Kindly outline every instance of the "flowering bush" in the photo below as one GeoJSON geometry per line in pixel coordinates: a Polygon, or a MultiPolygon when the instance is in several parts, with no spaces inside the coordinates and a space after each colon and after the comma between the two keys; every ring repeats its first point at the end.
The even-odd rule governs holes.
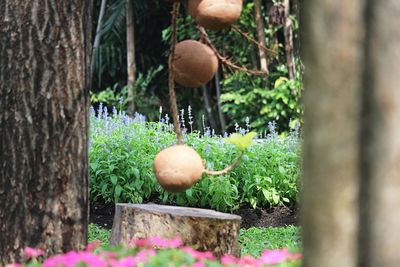
{"type": "MultiPolygon", "coordinates": [[[[269,133],[260,134],[258,144],[249,148],[239,165],[226,175],[214,177],[206,176],[192,188],[182,193],[172,194],[163,190],[158,184],[153,173],[153,160],[156,154],[164,148],[173,145],[176,141],[168,116],[163,119],[160,113],[160,123],[146,123],[144,117],[138,114],[135,118],[131,118],[119,112],[114,108],[111,117],[105,107],[100,107],[96,115],[93,109],[91,114],[90,145],[89,153],[90,161],[90,192],[92,201],[101,198],[107,202],[120,202],[141,203],[157,197],[164,203],[173,202],[182,206],[191,206],[203,208],[210,208],[225,212],[237,209],[244,204],[249,204],[254,207],[264,205],[271,206],[281,204],[288,204],[296,202],[298,187],[300,143],[296,131],[286,138],[279,137],[275,130],[275,123],[269,123],[269,133]]],[[[240,152],[234,145],[224,142],[221,136],[217,136],[206,125],[202,134],[198,132],[186,133],[184,137],[186,143],[194,148],[206,162],[207,168],[215,170],[222,169],[231,163],[240,152]]],[[[244,130],[237,125],[236,132],[243,133],[249,131],[250,123],[246,121],[247,126],[244,130]]],[[[179,117],[183,128],[185,124],[185,114],[182,110],[179,117]]],[[[188,119],[189,129],[193,122],[193,118],[188,111],[188,119]]]]}
{"type": "Polygon", "coordinates": [[[178,239],[172,240],[165,240],[159,237],[155,237],[146,240],[142,239],[132,240],[132,247],[125,247],[119,246],[106,249],[99,248],[100,242],[90,243],[84,251],[72,251],[65,254],[52,256],[46,259],[41,260],[42,251],[32,248],[26,248],[24,252],[29,260],[23,264],[10,264],[5,267],[111,267],[130,267],[141,266],[145,267],[172,266],[198,267],[239,266],[249,266],[260,267],[264,266],[297,267],[301,265],[301,254],[297,253],[291,253],[287,249],[271,250],[265,250],[259,258],[255,258],[251,256],[245,256],[238,258],[229,255],[225,255],[218,259],[210,252],[200,252],[186,246],[182,246],[182,242],[178,239]]]}

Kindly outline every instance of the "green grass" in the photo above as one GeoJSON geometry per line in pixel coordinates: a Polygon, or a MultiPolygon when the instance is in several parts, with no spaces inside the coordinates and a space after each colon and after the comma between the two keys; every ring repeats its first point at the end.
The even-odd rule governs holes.
{"type": "Polygon", "coordinates": [[[239,241],[241,245],[242,255],[252,255],[258,257],[263,250],[270,249],[277,249],[285,247],[289,248],[289,250],[298,252],[301,248],[300,228],[295,226],[289,226],[285,227],[279,227],[257,228],[241,229],[240,232],[239,241]]]}
{"type": "MultiPolygon", "coordinates": [[[[289,248],[292,251],[300,251],[301,247],[300,238],[300,228],[295,226],[288,226],[286,227],[279,227],[257,228],[241,229],[240,232],[239,241],[241,245],[242,255],[252,255],[258,257],[264,249],[277,249],[285,247],[289,248]]],[[[89,242],[96,240],[102,241],[102,246],[106,247],[109,243],[109,238],[112,232],[95,224],[89,224],[89,234],[88,238],[89,242]]]]}

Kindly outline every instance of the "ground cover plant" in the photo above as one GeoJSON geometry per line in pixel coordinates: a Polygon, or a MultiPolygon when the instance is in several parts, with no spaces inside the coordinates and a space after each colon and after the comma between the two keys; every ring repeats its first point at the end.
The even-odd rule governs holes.
{"type": "MultiPolygon", "coordinates": [[[[241,255],[250,255],[256,257],[260,257],[265,250],[274,250],[286,248],[290,251],[297,252],[301,251],[300,231],[299,227],[290,225],[285,227],[254,227],[247,229],[240,229],[239,240],[241,248],[241,255]]],[[[106,229],[94,224],[89,224],[88,235],[88,241],[93,242],[97,240],[101,241],[101,244],[104,248],[108,246],[109,239],[111,235],[111,230],[106,229]]]]}
{"type": "Polygon", "coordinates": [[[146,239],[139,239],[133,240],[130,246],[126,247],[118,246],[107,248],[99,248],[100,242],[96,242],[90,243],[84,251],[71,251],[67,253],[53,256],[46,259],[41,259],[42,251],[38,249],[28,247],[24,251],[27,260],[25,264],[11,264],[6,267],[62,267],[66,266],[77,267],[104,267],[108,266],[123,267],[144,266],[142,267],[169,266],[215,267],[222,266],[258,266],[293,267],[300,266],[302,257],[300,253],[294,253],[290,252],[286,249],[272,250],[266,250],[257,258],[250,256],[244,256],[240,258],[236,258],[230,255],[225,255],[218,259],[210,252],[203,252],[197,251],[189,247],[183,246],[179,239],[171,240],[167,240],[157,237],[146,239]]]}
{"type": "MultiPolygon", "coordinates": [[[[92,108],[91,113],[90,144],[89,152],[90,162],[90,193],[92,202],[101,199],[107,202],[121,202],[140,203],[150,201],[158,201],[162,203],[173,203],[179,205],[214,209],[225,212],[237,210],[241,205],[248,204],[253,207],[260,206],[272,206],[282,204],[290,205],[296,203],[298,188],[299,166],[299,139],[296,131],[285,138],[281,138],[275,131],[273,122],[269,124],[270,132],[261,135],[258,144],[248,148],[239,165],[228,173],[223,175],[210,177],[206,175],[199,183],[195,184],[192,188],[181,193],[171,193],[164,191],[156,181],[153,171],[153,161],[155,156],[160,150],[176,143],[175,135],[169,122],[168,116],[160,116],[160,121],[155,123],[146,122],[144,116],[138,114],[133,118],[127,116],[115,108],[109,113],[107,108],[100,105],[97,112],[92,108]]],[[[217,136],[204,124],[204,132],[190,131],[190,127],[193,123],[193,118],[190,112],[181,111],[180,119],[181,125],[186,131],[183,136],[185,143],[195,149],[206,162],[207,169],[216,170],[225,168],[240,154],[240,150],[233,145],[223,141],[222,136],[217,136]]],[[[247,125],[244,129],[237,126],[236,131],[244,134],[250,130],[247,125]]]]}

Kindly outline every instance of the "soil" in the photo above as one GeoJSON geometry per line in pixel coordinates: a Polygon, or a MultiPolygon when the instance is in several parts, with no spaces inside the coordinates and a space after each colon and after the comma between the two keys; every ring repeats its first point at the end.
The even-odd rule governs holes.
{"type": "MultiPolygon", "coordinates": [[[[260,227],[268,227],[270,226],[277,227],[289,225],[298,225],[298,209],[295,207],[286,207],[278,206],[280,207],[268,208],[258,208],[254,209],[250,207],[244,207],[234,212],[236,214],[242,217],[242,221],[241,228],[260,227]]],[[[101,226],[105,228],[111,229],[113,221],[114,213],[114,203],[104,203],[99,201],[97,202],[91,203],[90,212],[90,222],[101,226]]]]}

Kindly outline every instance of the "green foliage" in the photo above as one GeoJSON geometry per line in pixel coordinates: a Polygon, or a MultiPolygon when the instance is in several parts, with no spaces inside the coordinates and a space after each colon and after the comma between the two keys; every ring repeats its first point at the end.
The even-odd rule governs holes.
{"type": "Polygon", "coordinates": [[[246,255],[248,254],[257,257],[261,256],[261,252],[267,249],[278,249],[286,247],[293,251],[297,251],[298,252],[301,248],[301,240],[300,231],[299,227],[293,226],[288,226],[284,227],[279,227],[257,228],[253,227],[248,229],[240,229],[239,241],[241,245],[242,255],[246,255]]]}
{"type": "Polygon", "coordinates": [[[252,128],[258,131],[263,131],[267,130],[268,121],[276,121],[279,131],[287,131],[290,121],[301,123],[302,110],[302,106],[300,102],[302,87],[301,81],[297,80],[288,80],[285,76],[286,68],[283,64],[279,69],[280,73],[274,73],[270,78],[271,82],[266,86],[264,86],[265,82],[262,77],[252,77],[245,73],[236,72],[223,81],[224,88],[224,92],[221,96],[221,101],[223,104],[223,110],[234,122],[239,121],[246,117],[250,118],[252,128]]]}
{"type": "MultiPolygon", "coordinates": [[[[174,194],[164,191],[157,183],[153,171],[153,159],[158,152],[176,142],[175,135],[171,130],[171,125],[141,122],[138,118],[132,119],[120,114],[112,117],[101,115],[91,117],[90,144],[89,156],[90,160],[90,194],[92,201],[101,198],[108,202],[122,202],[141,203],[157,197],[164,203],[174,202],[178,205],[211,208],[221,211],[232,211],[247,203],[254,207],[259,206],[269,206],[283,204],[290,204],[296,202],[298,189],[297,184],[299,173],[299,141],[297,137],[282,139],[276,135],[272,135],[267,139],[248,148],[240,164],[228,174],[221,176],[204,176],[202,180],[190,189],[182,193],[174,194]]],[[[185,142],[196,150],[206,162],[206,167],[211,170],[220,170],[231,164],[241,152],[234,145],[224,142],[219,136],[200,136],[198,132],[184,136],[185,142]]]]}
{"type": "Polygon", "coordinates": [[[88,241],[89,243],[93,242],[97,240],[101,241],[101,245],[104,249],[105,248],[109,245],[109,240],[111,235],[111,231],[98,225],[91,223],[88,226],[88,241]]]}

